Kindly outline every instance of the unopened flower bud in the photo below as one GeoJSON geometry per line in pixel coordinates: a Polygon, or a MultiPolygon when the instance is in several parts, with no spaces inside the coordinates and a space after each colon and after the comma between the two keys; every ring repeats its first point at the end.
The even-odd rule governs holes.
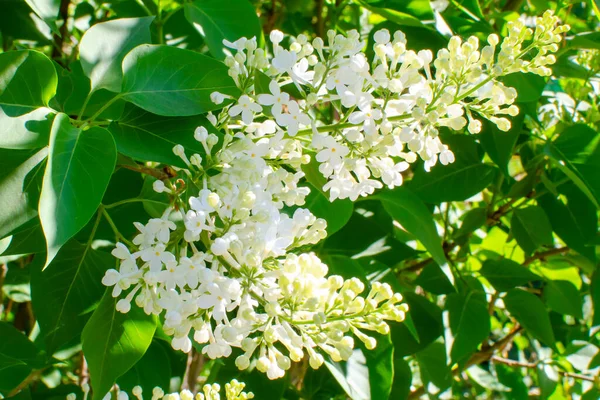
{"type": "Polygon", "coordinates": [[[208,132],[206,128],[202,126],[198,126],[200,127],[197,127],[194,133],[194,136],[196,140],[200,142],[204,142],[207,140],[208,136],[208,132]]]}
{"type": "Polygon", "coordinates": [[[273,44],[278,44],[283,40],[284,36],[283,32],[282,32],[278,30],[272,30],[269,36],[270,40],[273,44]]]}
{"type": "Polygon", "coordinates": [[[161,193],[165,191],[166,189],[166,187],[163,181],[159,180],[157,180],[153,182],[153,190],[158,193],[161,193]]]}

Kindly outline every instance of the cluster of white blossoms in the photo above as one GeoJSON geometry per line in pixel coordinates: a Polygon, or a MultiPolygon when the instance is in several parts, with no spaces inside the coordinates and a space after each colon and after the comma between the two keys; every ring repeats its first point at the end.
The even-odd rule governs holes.
{"type": "MultiPolygon", "coordinates": [[[[515,116],[519,111],[514,102],[517,96],[516,90],[503,84],[498,78],[514,72],[527,72],[550,76],[549,65],[556,61],[552,52],[556,52],[563,33],[570,28],[566,25],[558,25],[559,19],[549,11],[536,20],[535,30],[528,28],[519,20],[508,23],[508,36],[500,43],[499,37],[493,34],[488,37],[488,44],[479,51],[479,41],[475,36],[464,41],[458,36],[452,37],[447,48],[439,51],[435,60],[430,50],[415,52],[408,49],[405,36],[400,30],[391,35],[386,29],[374,33],[374,58],[371,64],[363,51],[365,45],[356,31],[350,31],[347,36],[328,32],[327,46],[320,37],[310,42],[303,34],[292,40],[288,50],[280,45],[284,38],[282,32],[272,31],[273,58],[257,46],[256,40],[243,38],[233,43],[225,43],[237,53],[224,60],[230,69],[229,73],[244,94],[224,108],[218,118],[218,126],[252,134],[256,137],[270,137],[284,132],[286,137],[295,139],[306,154],[314,153],[320,171],[328,180],[324,188],[332,199],[347,198],[354,200],[384,186],[391,188],[403,184],[402,172],[420,157],[428,170],[439,160],[443,165],[454,162],[454,154],[439,138],[440,126],[459,131],[466,126],[469,133],[479,133],[482,127],[481,118],[488,119],[504,131],[510,130],[510,121],[505,116],[515,116]],[[324,121],[326,115],[334,115],[333,119],[324,121]]],[[[219,105],[228,97],[215,91],[211,98],[219,105]]]]}
{"type": "MultiPolygon", "coordinates": [[[[219,384],[203,385],[202,392],[194,394],[188,390],[167,394],[159,387],[155,387],[152,392],[151,400],[221,400],[221,388],[219,384]]],[[[234,379],[225,385],[225,400],[247,400],[255,398],[252,392],[244,392],[245,384],[234,379]]],[[[126,391],[121,390],[117,387],[116,392],[110,392],[105,395],[103,400],[111,400],[113,397],[117,400],[129,400],[130,396],[126,391]]],[[[135,386],[131,393],[134,398],[138,400],[144,400],[143,391],[140,386],[135,386]]],[[[83,400],[87,400],[90,391],[90,387],[87,383],[82,385],[83,400]]],[[[74,392],[66,396],[67,400],[76,400],[77,396],[74,392]]]]}
{"type": "Polygon", "coordinates": [[[154,182],[154,190],[168,194],[172,202],[161,217],[150,219],[146,224],[136,223],[139,232],[129,247],[119,242],[112,254],[120,260],[118,268],[107,271],[102,284],[112,287],[118,311],[128,312],[134,303],[148,314],[162,315],[164,333],[172,337],[172,347],[189,353],[193,340],[201,345],[203,353],[212,359],[231,356],[233,347],[242,351],[235,361],[239,370],[253,366],[271,379],[282,377],[293,363],[307,357],[313,369],[323,364],[325,354],[335,361],[348,360],[358,338],[368,350],[374,348],[377,340],[367,332],[389,333],[388,321],[403,321],[408,308],[387,283],[373,282],[368,289],[359,279],[328,275],[328,268],[309,248],[326,237],[326,222],[302,207],[309,192],[301,167],[315,158],[326,181],[323,190],[330,192],[330,199],[363,197],[384,186],[392,188],[402,184],[402,172],[420,156],[428,169],[439,160],[443,165],[454,161],[453,152],[439,140],[438,128],[444,126],[458,131],[467,125],[473,134],[482,128],[477,116],[491,120],[505,131],[511,124],[503,115],[516,115],[516,91],[503,85],[497,78],[516,69],[546,73],[545,66],[554,60],[546,52],[554,50],[564,27],[555,28],[556,18],[547,12],[540,20],[535,32],[510,30],[496,58],[497,36],[493,35],[480,53],[475,37],[463,42],[455,36],[434,62],[430,51],[408,51],[403,33],[375,32],[374,63],[368,61],[357,31],[344,36],[329,32],[327,46],[319,37],[311,42],[301,35],[286,49],[282,47],[283,33],[274,30],[271,35],[273,58],[257,46],[255,38],[225,43],[238,52],[226,59],[230,74],[243,94],[226,104],[227,96],[216,92],[210,98],[224,107],[218,115],[208,114],[208,120],[222,135],[210,134],[206,127],[198,127],[193,135],[205,150],[203,154],[189,154],[178,144],[173,150],[188,167],[178,170],[179,179],[154,182]],[[328,126],[323,123],[326,114],[335,116],[328,126]]]}
{"type": "Polygon", "coordinates": [[[194,134],[206,151],[205,155],[193,154],[188,158],[183,147],[175,146],[174,151],[189,167],[180,171],[187,179],[184,187],[181,182],[155,181],[154,190],[170,194],[172,203],[161,218],[150,219],[145,225],[136,223],[139,233],[133,240],[135,251],[118,242],[112,254],[120,260],[120,268],[107,270],[102,283],[113,287],[112,295],[119,298],[116,310],[126,313],[135,304],[149,314],[163,314],[163,331],[173,337],[172,346],[188,353],[192,347],[192,339],[203,345],[202,352],[211,358],[229,357],[234,346],[244,351],[235,361],[240,370],[248,368],[254,355],[256,367],[273,379],[282,377],[293,361],[299,361],[307,354],[313,367],[317,369],[324,361],[323,352],[336,361],[349,359],[354,347],[353,335],[364,342],[367,348],[374,349],[375,339],[363,332],[370,331],[386,334],[389,330],[386,320],[402,321],[407,310],[399,294],[394,294],[388,284],[374,283],[364,297],[365,285],[356,278],[345,280],[338,276],[327,276],[328,268],[315,254],[302,251],[326,237],[326,222],[301,207],[310,189],[298,185],[304,173],[288,171],[299,167],[302,156],[297,141],[284,137],[283,133],[258,139],[239,133],[234,136],[226,134],[221,141],[202,126],[194,134]]]}

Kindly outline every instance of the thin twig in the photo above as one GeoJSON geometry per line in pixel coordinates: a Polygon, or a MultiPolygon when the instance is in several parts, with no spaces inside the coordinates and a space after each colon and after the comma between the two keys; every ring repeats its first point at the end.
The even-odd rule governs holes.
{"type": "Polygon", "coordinates": [[[3,292],[2,288],[7,274],[8,268],[6,264],[2,264],[0,267],[0,315],[2,314],[3,308],[3,302],[4,298],[3,297],[3,292]]]}
{"type": "Polygon", "coordinates": [[[123,164],[122,167],[133,171],[152,176],[160,180],[165,180],[171,177],[165,172],[161,170],[149,167],[139,165],[135,166],[127,164],[123,164]]]}
{"type": "Polygon", "coordinates": [[[534,254],[523,262],[523,265],[526,266],[537,260],[545,259],[546,257],[550,256],[564,253],[570,250],[569,249],[569,248],[565,246],[566,247],[555,248],[540,252],[534,254]]]}
{"type": "Polygon", "coordinates": [[[184,374],[182,384],[182,389],[187,389],[193,392],[196,392],[198,381],[198,377],[202,370],[205,363],[205,359],[203,355],[197,351],[193,346],[188,356],[185,373],[184,374]]]}
{"type": "Polygon", "coordinates": [[[80,360],[79,382],[79,386],[81,386],[87,383],[89,383],[89,373],[88,369],[87,362],[83,353],[81,351],[80,360]]]}
{"type": "Polygon", "coordinates": [[[55,34],[53,39],[55,43],[52,54],[52,59],[56,60],[61,56],[65,54],[64,50],[64,46],[65,40],[68,35],[68,24],[70,0],[62,0],[60,4],[59,10],[59,14],[63,22],[59,30],[59,34],[55,34]]]}
{"type": "Polygon", "coordinates": [[[315,26],[316,32],[318,37],[323,37],[324,35],[324,14],[323,16],[324,8],[324,0],[316,0],[316,22],[315,26]]]}
{"type": "Polygon", "coordinates": [[[7,397],[9,398],[14,396],[26,388],[34,381],[39,377],[46,368],[42,368],[44,369],[34,370],[18,385],[13,390],[8,393],[7,397]]]}
{"type": "MultiPolygon", "coordinates": [[[[539,363],[524,362],[513,360],[498,356],[493,356],[490,360],[512,367],[520,367],[524,368],[533,369],[537,367],[539,363]]],[[[581,374],[574,373],[558,370],[557,372],[562,375],[566,377],[583,380],[591,382],[595,382],[596,378],[589,376],[581,374]]]]}
{"type": "MultiPolygon", "coordinates": [[[[501,352],[507,345],[511,343],[514,338],[522,329],[518,324],[515,328],[504,337],[490,346],[483,345],[482,350],[474,354],[465,364],[462,368],[457,366],[452,372],[453,376],[455,376],[474,365],[480,364],[491,359],[496,352],[501,352]]],[[[408,398],[411,399],[418,399],[424,394],[426,390],[425,386],[420,386],[420,387],[411,392],[408,398]]]]}

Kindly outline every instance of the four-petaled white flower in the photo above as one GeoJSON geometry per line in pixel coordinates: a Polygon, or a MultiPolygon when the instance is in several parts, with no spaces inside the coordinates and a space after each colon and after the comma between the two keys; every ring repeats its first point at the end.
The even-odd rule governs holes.
{"type": "Polygon", "coordinates": [[[212,312],[212,315],[215,320],[220,321],[226,318],[226,312],[232,310],[237,305],[236,302],[238,300],[241,293],[241,286],[237,280],[229,279],[222,279],[222,280],[202,285],[206,291],[206,293],[199,296],[196,301],[199,308],[208,310],[209,308],[212,312]]]}
{"type": "Polygon", "coordinates": [[[279,86],[276,81],[272,80],[269,84],[269,89],[272,94],[260,94],[258,97],[258,102],[263,105],[272,106],[271,110],[272,114],[276,116],[282,113],[283,106],[287,106],[289,102],[290,98],[289,94],[281,91],[279,86]]]}
{"type": "Polygon", "coordinates": [[[281,126],[287,127],[288,134],[291,136],[295,136],[297,133],[301,124],[304,125],[310,125],[311,121],[310,117],[304,113],[301,112],[299,105],[296,101],[290,101],[288,105],[288,113],[280,114],[276,116],[277,123],[281,126]]]}
{"type": "Polygon", "coordinates": [[[258,104],[253,101],[250,97],[246,95],[242,95],[238,100],[237,104],[231,107],[228,112],[230,116],[234,117],[241,114],[242,120],[247,125],[252,123],[255,113],[258,113],[262,111],[262,107],[258,104]]]}

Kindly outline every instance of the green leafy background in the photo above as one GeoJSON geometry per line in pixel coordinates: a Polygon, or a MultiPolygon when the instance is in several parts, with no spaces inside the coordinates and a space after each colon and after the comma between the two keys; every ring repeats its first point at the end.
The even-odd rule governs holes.
{"type": "Polygon", "coordinates": [[[116,384],[127,391],[140,384],[147,396],[157,384],[167,390],[198,389],[202,383],[242,380],[258,399],[414,399],[419,398],[600,399],[600,273],[598,269],[598,209],[600,205],[600,113],[596,104],[600,67],[599,13],[596,2],[529,0],[452,0],[447,2],[422,0],[89,0],[0,0],[0,395],[37,399],[64,398],[69,393],[82,394],[77,383],[90,382],[96,400],[116,384]],[[370,56],[375,29],[403,30],[412,50],[444,48],[450,35],[476,36],[482,41],[491,33],[506,35],[506,24],[522,15],[538,15],[551,8],[572,28],[560,48],[551,79],[520,73],[506,77],[504,83],[517,89],[520,114],[512,119],[512,130],[503,133],[487,122],[479,135],[441,133],[457,161],[425,172],[420,163],[413,165],[400,188],[380,191],[363,202],[329,201],[321,190],[324,180],[313,163],[303,168],[312,191],[306,207],[328,221],[328,237],[314,249],[334,273],[370,282],[385,281],[404,296],[410,310],[404,323],[394,324],[372,352],[359,346],[347,363],[328,361],[320,370],[311,370],[305,361],[294,365],[285,378],[272,382],[255,370],[239,372],[231,359],[210,361],[196,348],[188,355],[173,350],[158,321],[134,307],[128,315],[115,312],[115,301],[100,282],[105,271],[115,265],[110,244],[134,234],[133,222],[159,215],[169,201],[151,190],[152,181],[170,176],[164,165],[183,166],[171,149],[177,143],[202,154],[204,150],[192,137],[196,126],[206,126],[221,137],[206,120],[205,113],[218,108],[208,97],[215,89],[236,98],[240,93],[226,71],[223,41],[255,36],[262,47],[270,31],[277,28],[290,35],[325,36],[329,28],[343,33],[356,28],[367,42],[366,53],[370,56]],[[553,93],[573,97],[576,108],[555,110],[553,125],[538,113],[538,107],[553,102],[553,93]],[[587,64],[575,61],[584,54],[592,61],[587,64]]]}

